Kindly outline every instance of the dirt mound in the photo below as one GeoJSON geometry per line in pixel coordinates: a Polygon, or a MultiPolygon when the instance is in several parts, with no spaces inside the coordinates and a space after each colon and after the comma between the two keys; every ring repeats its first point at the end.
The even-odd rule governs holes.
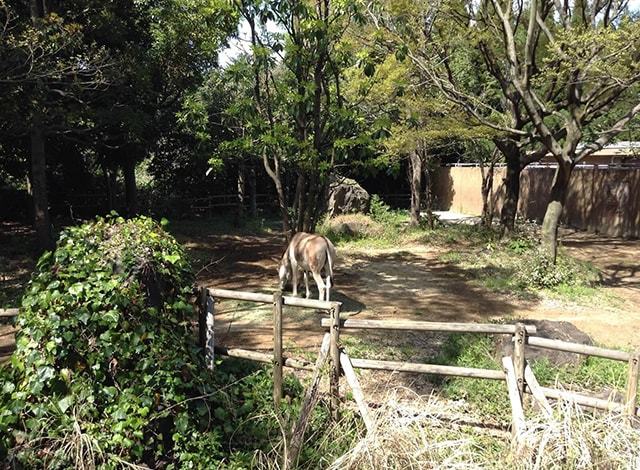
{"type": "MultiPolygon", "coordinates": [[[[527,320],[526,323],[535,325],[537,328],[536,336],[551,339],[566,341],[581,344],[590,345],[594,344],[590,336],[583,332],[570,322],[564,321],[536,320],[527,320]]],[[[569,365],[574,366],[578,366],[585,360],[586,356],[574,353],[544,349],[527,345],[525,351],[526,358],[530,361],[547,358],[551,364],[559,367],[569,365]]],[[[500,346],[498,349],[502,355],[511,355],[513,347],[510,336],[505,335],[499,339],[500,346]]]]}
{"type": "Polygon", "coordinates": [[[384,231],[383,225],[375,221],[369,216],[362,214],[344,214],[327,220],[324,224],[327,232],[338,236],[359,238],[357,237],[373,237],[381,235],[384,231]]]}

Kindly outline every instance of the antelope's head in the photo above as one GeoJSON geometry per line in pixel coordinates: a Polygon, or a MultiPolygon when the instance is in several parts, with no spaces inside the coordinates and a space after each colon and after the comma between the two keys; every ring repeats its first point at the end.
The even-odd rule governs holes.
{"type": "Polygon", "coordinates": [[[280,283],[280,290],[284,290],[291,276],[291,265],[288,254],[288,249],[283,255],[280,262],[278,271],[280,283]]]}

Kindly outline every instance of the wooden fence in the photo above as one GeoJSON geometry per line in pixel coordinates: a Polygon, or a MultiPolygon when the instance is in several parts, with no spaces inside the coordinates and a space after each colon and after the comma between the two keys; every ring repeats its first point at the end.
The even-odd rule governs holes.
{"type": "Polygon", "coordinates": [[[512,412],[512,433],[517,440],[525,425],[523,398],[525,393],[531,394],[543,413],[551,414],[551,408],[548,399],[564,399],[580,405],[619,413],[634,417],[640,415],[637,403],[640,357],[640,352],[628,352],[538,337],[535,326],[522,324],[493,324],[387,320],[340,319],[340,302],[328,302],[284,296],[278,291],[272,295],[228,290],[202,288],[201,293],[200,340],[205,350],[208,367],[214,368],[214,353],[267,363],[272,362],[274,381],[273,397],[277,408],[282,398],[282,366],[311,370],[315,373],[306,392],[300,416],[292,431],[289,451],[283,468],[295,466],[310,413],[317,399],[321,371],[327,359],[331,359],[330,380],[330,394],[332,415],[337,420],[339,413],[339,379],[343,373],[368,430],[373,430],[373,423],[354,369],[369,369],[442,375],[506,381],[512,412]],[[512,354],[502,358],[502,370],[431,364],[351,358],[340,346],[340,335],[363,329],[396,331],[400,330],[461,333],[499,334],[512,336],[512,354]],[[600,357],[628,363],[628,374],[624,404],[574,392],[541,386],[527,361],[525,348],[527,344],[534,347],[600,357]],[[273,304],[274,345],[273,356],[262,352],[215,347],[213,334],[214,316],[214,299],[231,299],[273,304]],[[282,309],[284,305],[324,310],[330,317],[321,319],[321,325],[329,330],[324,337],[316,363],[284,357],[282,347],[282,309]]]}

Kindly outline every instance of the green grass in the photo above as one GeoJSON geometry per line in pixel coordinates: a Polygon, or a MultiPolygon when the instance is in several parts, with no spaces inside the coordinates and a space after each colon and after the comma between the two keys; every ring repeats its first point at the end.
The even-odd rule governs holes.
{"type": "Polygon", "coordinates": [[[346,335],[341,338],[341,343],[351,357],[373,359],[398,360],[407,360],[415,357],[419,354],[419,350],[416,346],[409,344],[395,341],[391,342],[385,342],[383,337],[379,336],[377,339],[373,340],[371,336],[363,337],[352,335],[346,335]]]}
{"type": "MultiPolygon", "coordinates": [[[[614,390],[623,393],[626,383],[627,367],[625,363],[596,357],[587,357],[578,367],[572,366],[556,367],[545,358],[532,362],[532,370],[541,385],[554,387],[558,384],[563,387],[595,393],[614,390]]],[[[469,402],[474,410],[483,415],[499,421],[508,421],[510,417],[510,407],[506,387],[502,381],[462,378],[437,378],[444,396],[453,399],[463,399],[469,402]]],[[[495,353],[496,347],[494,338],[488,335],[460,334],[451,334],[446,340],[439,355],[432,359],[433,363],[448,365],[493,369],[502,369],[495,353]]]]}

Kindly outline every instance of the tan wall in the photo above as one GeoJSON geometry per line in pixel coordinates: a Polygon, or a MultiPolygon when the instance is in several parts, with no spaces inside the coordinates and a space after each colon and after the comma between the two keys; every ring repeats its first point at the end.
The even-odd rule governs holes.
{"type": "MultiPolygon", "coordinates": [[[[640,237],[640,169],[588,168],[576,168],[573,173],[562,222],[569,226],[611,236],[640,237]]],[[[444,210],[450,210],[478,216],[482,210],[481,184],[482,178],[481,169],[477,167],[443,167],[438,170],[435,180],[434,191],[437,208],[444,210]]],[[[520,200],[518,209],[519,215],[527,219],[541,221],[544,215],[554,173],[554,168],[527,168],[522,172],[520,200]]],[[[494,215],[498,215],[501,208],[504,195],[503,188],[503,180],[506,170],[502,167],[495,170],[493,190],[491,196],[494,208],[494,215]]]]}

